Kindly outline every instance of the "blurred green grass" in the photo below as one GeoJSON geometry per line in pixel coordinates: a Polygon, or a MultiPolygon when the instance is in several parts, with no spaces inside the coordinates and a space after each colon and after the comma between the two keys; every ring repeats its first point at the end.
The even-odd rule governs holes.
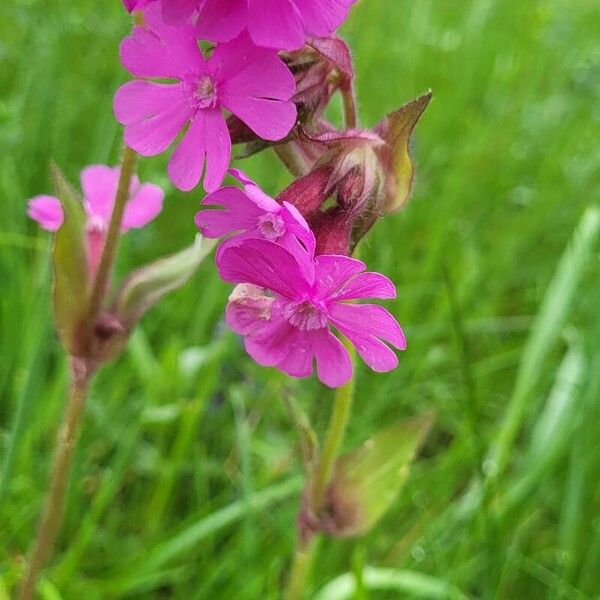
{"type": "MultiPolygon", "coordinates": [[[[403,212],[378,224],[360,250],[371,268],[387,273],[399,286],[399,298],[389,305],[404,326],[410,343],[396,372],[379,376],[359,367],[356,408],[346,445],[350,447],[396,419],[435,408],[439,419],[403,494],[386,519],[365,539],[322,543],[313,589],[366,564],[363,598],[432,597],[591,598],[600,595],[600,418],[600,266],[597,241],[600,165],[600,9],[590,0],[361,0],[344,29],[355,53],[362,122],[371,126],[386,113],[430,87],[436,95],[417,132],[413,151],[419,171],[413,200],[403,212]],[[482,492],[476,480],[494,473],[499,442],[507,468],[482,492]]],[[[228,289],[207,262],[190,284],[166,300],[144,321],[124,357],[101,373],[91,395],[57,556],[40,589],[43,598],[277,598],[294,543],[300,468],[296,437],[279,399],[283,377],[253,365],[220,321],[228,289]]],[[[118,160],[120,135],[111,113],[111,95],[124,78],[115,49],[130,26],[118,3],[12,0],[0,4],[0,282],[0,446],[3,474],[0,508],[0,598],[7,597],[18,578],[42,501],[55,432],[65,394],[66,372],[48,312],[48,237],[25,218],[25,199],[51,189],[46,167],[51,156],[74,182],[83,165],[118,160]]],[[[119,272],[183,246],[194,234],[192,220],[201,192],[184,195],[167,186],[163,157],[142,161],[141,175],[169,188],[165,211],[151,227],[125,239],[119,272]]],[[[332,395],[311,381],[287,384],[323,430],[332,395]]],[[[273,193],[289,180],[268,154],[244,162],[244,167],[273,193]]]]}

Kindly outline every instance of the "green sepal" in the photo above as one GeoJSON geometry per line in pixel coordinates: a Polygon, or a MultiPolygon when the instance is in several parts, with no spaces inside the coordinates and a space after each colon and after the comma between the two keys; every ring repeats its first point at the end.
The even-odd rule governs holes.
{"type": "Polygon", "coordinates": [[[387,214],[397,212],[406,205],[410,197],[413,185],[414,175],[414,167],[410,152],[410,141],[412,133],[421,116],[431,101],[433,93],[429,92],[407,103],[395,112],[389,114],[374,130],[387,142],[379,154],[386,174],[386,184],[385,195],[380,209],[380,213],[387,214]]]}
{"type": "Polygon", "coordinates": [[[54,313],[57,330],[64,346],[71,355],[78,356],[84,352],[85,337],[84,331],[88,308],[89,281],[88,276],[85,233],[86,221],[82,203],[78,194],[69,183],[57,165],[52,163],[50,167],[56,195],[62,206],[64,213],[64,222],[55,235],[53,254],[54,284],[53,295],[54,313]]]}
{"type": "Polygon", "coordinates": [[[329,534],[341,536],[362,535],[368,532],[386,512],[395,500],[408,476],[410,464],[427,435],[435,418],[431,415],[407,419],[381,430],[356,449],[344,455],[338,461],[328,492],[329,534]]]}
{"type": "Polygon", "coordinates": [[[170,292],[182,287],[193,275],[217,243],[213,240],[204,239],[199,234],[192,245],[177,253],[144,266],[131,273],[124,281],[117,295],[111,312],[127,330],[131,331],[137,322],[163,297],[170,292]]]}

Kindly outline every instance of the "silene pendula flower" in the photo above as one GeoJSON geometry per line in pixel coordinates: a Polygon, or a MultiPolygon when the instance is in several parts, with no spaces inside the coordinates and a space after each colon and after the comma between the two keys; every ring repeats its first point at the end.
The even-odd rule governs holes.
{"type": "MultiPolygon", "coordinates": [[[[307,36],[323,37],[333,32],[346,19],[349,9],[356,0],[160,0],[164,22],[171,25],[195,24],[197,38],[218,42],[225,42],[233,39],[246,29],[256,45],[279,50],[293,50],[302,46],[307,36]]],[[[153,0],[123,0],[128,11],[141,9],[153,0]]]]}
{"type": "Polygon", "coordinates": [[[237,116],[262,139],[279,140],[287,135],[295,123],[296,107],[291,100],[295,85],[293,76],[274,51],[255,47],[245,32],[229,43],[218,45],[208,60],[204,57],[191,26],[170,27],[163,24],[154,9],[150,8],[145,13],[146,27],[135,26],[132,36],[123,40],[120,50],[121,60],[125,68],[138,78],[175,79],[175,83],[159,83],[138,79],[124,84],[115,94],[114,109],[117,120],[125,126],[125,142],[142,156],[158,155],[169,147],[187,123],[188,127],[171,158],[168,167],[169,177],[180,190],[189,191],[198,184],[206,161],[204,186],[207,191],[215,191],[222,182],[230,162],[231,144],[223,109],[237,116]]]}
{"type": "Polygon", "coordinates": [[[203,205],[219,207],[203,209],[195,215],[195,223],[204,237],[213,238],[231,236],[219,246],[217,257],[228,247],[241,244],[245,239],[264,239],[282,245],[294,254],[313,254],[315,249],[315,239],[305,220],[295,207],[286,202],[280,204],[268,195],[241,171],[232,169],[228,172],[242,184],[243,189],[230,186],[224,187],[213,193],[206,196],[202,201],[203,205]]]}
{"type": "Polygon", "coordinates": [[[278,368],[290,376],[305,377],[311,375],[314,361],[319,379],[329,387],[337,387],[347,382],[352,374],[352,363],[345,347],[331,331],[331,326],[347,337],[370,368],[381,373],[394,369],[398,362],[396,355],[384,342],[402,350],[406,347],[405,337],[395,318],[382,306],[371,304],[356,304],[355,300],[374,298],[389,299],[395,297],[395,287],[389,279],[378,273],[365,272],[365,264],[348,256],[328,255],[293,254],[283,247],[267,240],[247,239],[239,245],[226,248],[219,256],[217,262],[221,278],[228,282],[247,284],[253,287],[237,288],[228,305],[226,316],[227,323],[234,331],[244,336],[246,350],[259,364],[278,368]]]}
{"type": "MultiPolygon", "coordinates": [[[[102,165],[90,165],[81,172],[80,179],[83,196],[83,207],[87,217],[86,226],[88,261],[91,277],[95,274],[104,244],[117,192],[121,168],[102,165]]],[[[126,205],[121,228],[123,234],[130,229],[143,227],[156,218],[162,210],[164,193],[159,186],[149,183],[140,184],[138,177],[133,175],[129,190],[129,198],[126,205]]],[[[59,198],[46,195],[40,195],[28,200],[28,215],[44,229],[56,232],[63,224],[64,214],[59,198]]]]}

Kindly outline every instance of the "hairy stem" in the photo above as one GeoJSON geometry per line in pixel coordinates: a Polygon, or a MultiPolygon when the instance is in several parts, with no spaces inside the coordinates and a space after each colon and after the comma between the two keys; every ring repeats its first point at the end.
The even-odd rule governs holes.
{"type": "Polygon", "coordinates": [[[351,81],[341,89],[341,94],[343,103],[345,127],[348,129],[355,129],[358,124],[358,120],[356,104],[356,98],[353,84],[351,81]]]}
{"type": "MultiPolygon", "coordinates": [[[[336,390],[333,409],[330,419],[322,452],[313,478],[312,489],[311,507],[313,514],[318,516],[325,504],[327,491],[335,465],[346,431],[351,411],[354,393],[354,376],[347,383],[336,390]]],[[[354,360],[354,348],[346,341],[344,341],[352,360],[354,360]]]]}
{"type": "MultiPolygon", "coordinates": [[[[323,448],[309,485],[309,511],[317,520],[325,507],[327,499],[327,492],[334,472],[335,464],[339,455],[350,417],[354,394],[355,383],[354,374],[347,383],[336,390],[334,400],[333,410],[331,414],[323,448]]],[[[301,600],[304,594],[319,540],[319,535],[313,532],[306,539],[299,538],[298,544],[289,577],[285,596],[286,600],[301,600]]],[[[352,345],[344,338],[344,343],[350,355],[354,363],[355,351],[352,345]]]]}
{"type": "Polygon", "coordinates": [[[74,451],[78,438],[88,390],[95,368],[82,359],[70,358],[71,381],[68,400],[63,421],[56,442],[50,485],[31,555],[19,593],[19,600],[30,600],[34,598],[36,584],[40,573],[46,562],[51,556],[63,516],[67,485],[74,451]]]}
{"type": "Polygon", "coordinates": [[[121,169],[117,192],[106,238],[90,297],[89,310],[89,323],[92,324],[99,313],[111,272],[119,242],[121,226],[128,197],[130,184],[134,173],[137,154],[125,145],[121,165],[121,169]]]}

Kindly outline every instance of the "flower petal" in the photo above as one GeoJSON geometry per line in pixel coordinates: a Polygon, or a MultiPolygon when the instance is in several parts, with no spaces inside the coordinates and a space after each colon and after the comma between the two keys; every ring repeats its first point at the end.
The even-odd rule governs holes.
{"type": "Polygon", "coordinates": [[[275,212],[279,210],[280,206],[278,202],[269,196],[251,179],[241,170],[232,168],[228,171],[230,175],[243,184],[245,194],[259,207],[264,211],[275,212]]]}
{"type": "Polygon", "coordinates": [[[245,346],[246,350],[257,363],[263,366],[277,366],[286,356],[289,350],[288,343],[295,330],[286,320],[276,318],[266,324],[256,332],[249,335],[245,338],[245,346]]]}
{"type": "Polygon", "coordinates": [[[104,165],[90,165],[82,170],[80,177],[80,181],[84,197],[84,207],[88,215],[96,217],[106,224],[108,224],[114,204],[116,196],[120,174],[120,170],[118,167],[114,168],[104,165]]]}
{"type": "Polygon", "coordinates": [[[294,237],[301,242],[307,252],[311,257],[314,256],[316,241],[315,237],[308,224],[302,215],[294,206],[284,200],[282,209],[280,214],[285,224],[287,233],[292,235],[287,237],[294,237]]]}
{"type": "Polygon", "coordinates": [[[132,228],[139,228],[143,227],[156,218],[160,213],[162,209],[164,197],[164,192],[162,188],[149,182],[141,185],[127,203],[125,210],[121,229],[124,232],[132,228]]]}
{"type": "Polygon", "coordinates": [[[198,0],[163,0],[162,5],[162,16],[165,24],[174,26],[183,25],[189,22],[193,16],[198,5],[198,0]]]}
{"type": "Polygon", "coordinates": [[[236,333],[242,335],[247,335],[256,332],[267,324],[271,317],[272,309],[274,298],[266,295],[264,289],[248,284],[242,284],[235,287],[230,297],[226,308],[225,319],[228,326],[236,333]]]}
{"type": "Polygon", "coordinates": [[[317,365],[317,372],[319,380],[326,385],[333,388],[338,387],[348,382],[352,375],[353,369],[351,360],[348,351],[340,341],[326,328],[311,332],[312,344],[316,359],[317,365]]]}
{"type": "Polygon", "coordinates": [[[373,272],[364,272],[352,278],[331,297],[337,300],[368,299],[373,298],[388,299],[392,299],[396,297],[396,288],[392,281],[384,275],[373,272]]]}
{"type": "Polygon", "coordinates": [[[217,264],[221,278],[232,283],[250,283],[270,290],[281,296],[290,299],[297,299],[309,293],[314,279],[314,266],[311,259],[301,262],[299,257],[291,253],[277,244],[266,240],[250,239],[244,241],[239,246],[226,248],[217,258],[217,264]]]}
{"type": "Polygon", "coordinates": [[[301,15],[305,32],[310,35],[320,37],[324,37],[334,32],[341,23],[346,19],[350,7],[356,0],[294,0],[298,11],[301,15]]]}
{"type": "Polygon", "coordinates": [[[294,76],[275,51],[254,46],[246,34],[233,41],[218,48],[212,58],[208,60],[209,65],[218,64],[217,74],[220,80],[219,92],[226,95],[285,100],[289,100],[293,96],[296,86],[294,76]]]}
{"type": "Polygon", "coordinates": [[[28,206],[27,213],[30,218],[34,220],[45,230],[53,232],[59,230],[64,221],[64,212],[61,204],[58,198],[47,195],[39,195],[32,198],[28,201],[28,206]]]}
{"type": "Polygon", "coordinates": [[[207,67],[197,42],[193,25],[173,27],[164,24],[159,6],[151,6],[144,13],[146,25],[134,27],[133,34],[122,41],[120,47],[120,55],[123,66],[132,74],[139,77],[182,78],[191,71],[206,73],[207,67]]]}
{"type": "Polygon", "coordinates": [[[202,200],[202,204],[219,206],[223,209],[210,209],[202,210],[196,214],[195,223],[205,237],[216,238],[238,231],[254,227],[258,218],[263,212],[244,192],[232,186],[228,186],[208,195],[202,200]]]}
{"type": "Polygon", "coordinates": [[[204,132],[205,124],[205,111],[198,111],[192,120],[187,131],[179,143],[172,156],[168,164],[168,175],[176,187],[184,191],[189,191],[197,185],[201,177],[206,153],[204,132]]]}
{"type": "Polygon", "coordinates": [[[364,263],[356,259],[341,255],[320,255],[315,258],[316,264],[316,287],[318,296],[323,299],[331,297],[354,276],[364,271],[366,267],[364,263]]]}
{"type": "Polygon", "coordinates": [[[196,29],[196,34],[199,39],[204,39],[217,42],[227,42],[238,36],[246,26],[247,12],[246,0],[207,0],[201,9],[197,20],[196,29]]]}
{"type": "Polygon", "coordinates": [[[209,192],[215,191],[222,183],[230,163],[231,157],[231,140],[225,119],[220,110],[205,110],[204,146],[206,149],[206,170],[204,180],[204,189],[209,192]]]}
{"type": "Polygon", "coordinates": [[[135,80],[126,83],[120,87],[114,97],[113,108],[117,121],[122,124],[128,124],[141,120],[158,113],[167,111],[175,104],[181,104],[184,99],[178,84],[161,84],[139,80],[135,80]]]}
{"type": "Polygon", "coordinates": [[[129,116],[133,114],[128,96],[132,89],[135,96],[139,93],[139,89],[131,85],[138,82],[130,82],[120,88],[115,97],[114,105],[117,119],[125,124],[125,141],[130,147],[143,156],[153,156],[162,152],[171,145],[179,132],[192,115],[192,111],[188,104],[181,96],[175,97],[168,93],[164,96],[164,86],[157,84],[149,84],[154,87],[153,92],[161,97],[154,100],[153,111],[131,121],[126,121],[119,119],[121,109],[129,116]],[[172,97],[172,102],[166,103],[172,97]]]}
{"type": "Polygon", "coordinates": [[[385,372],[393,369],[398,365],[398,360],[394,352],[387,347],[380,339],[387,341],[399,349],[404,350],[406,346],[405,336],[394,317],[381,306],[365,304],[352,304],[334,303],[329,309],[329,318],[331,323],[344,335],[351,341],[366,364],[376,372],[385,372]]]}
{"type": "Polygon", "coordinates": [[[290,327],[289,335],[285,341],[285,346],[287,350],[286,354],[277,364],[278,368],[290,376],[300,378],[310,376],[312,372],[312,366],[314,355],[311,332],[305,332],[293,327],[290,327]]]}
{"type": "Polygon", "coordinates": [[[305,35],[301,17],[295,5],[289,0],[248,0],[248,28],[253,41],[259,46],[288,50],[293,50],[303,46],[305,39],[305,35]]]}
{"type": "Polygon", "coordinates": [[[219,97],[223,106],[238,117],[260,137],[264,139],[273,141],[282,139],[290,132],[295,123],[297,114],[296,106],[293,102],[229,95],[224,95],[219,97]]]}

